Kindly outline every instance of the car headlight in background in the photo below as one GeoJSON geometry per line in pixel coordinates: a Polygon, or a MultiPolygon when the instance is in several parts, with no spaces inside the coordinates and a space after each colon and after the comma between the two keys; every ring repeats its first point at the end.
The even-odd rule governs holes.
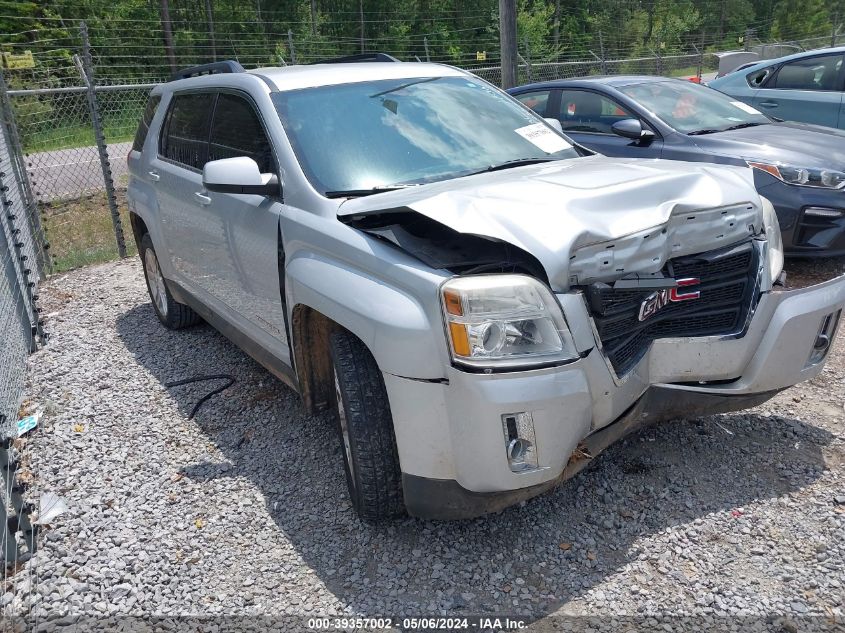
{"type": "Polygon", "coordinates": [[[452,278],[441,286],[441,298],[448,337],[454,362],[471,367],[501,369],[533,366],[576,359],[578,355],[559,305],[548,288],[536,279],[518,274],[480,275],[452,278]]]}
{"type": "Polygon", "coordinates": [[[749,167],[764,171],[784,182],[795,185],[823,188],[836,189],[845,187],[845,172],[829,169],[805,168],[780,164],[746,161],[749,167]]]}
{"type": "Polygon", "coordinates": [[[763,205],[763,225],[768,245],[768,261],[770,276],[772,282],[776,281],[782,272],[784,261],[784,254],[782,237],[778,219],[772,203],[764,197],[761,197],[763,205]]]}

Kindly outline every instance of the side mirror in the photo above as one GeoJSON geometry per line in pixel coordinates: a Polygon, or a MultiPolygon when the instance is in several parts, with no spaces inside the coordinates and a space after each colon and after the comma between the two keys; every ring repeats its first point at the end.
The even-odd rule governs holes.
{"type": "Polygon", "coordinates": [[[262,174],[259,170],[257,163],[251,158],[243,156],[239,157],[210,161],[205,164],[203,171],[203,185],[208,191],[224,193],[264,195],[273,195],[279,193],[279,181],[277,175],[269,173],[262,174]]]}
{"type": "Polygon", "coordinates": [[[560,133],[563,133],[563,131],[561,123],[558,119],[554,118],[544,118],[545,122],[547,123],[557,131],[560,133]]]}
{"type": "Polygon", "coordinates": [[[611,127],[613,133],[626,138],[641,141],[649,141],[654,137],[654,133],[650,130],[644,128],[638,119],[624,119],[615,123],[611,127]]]}

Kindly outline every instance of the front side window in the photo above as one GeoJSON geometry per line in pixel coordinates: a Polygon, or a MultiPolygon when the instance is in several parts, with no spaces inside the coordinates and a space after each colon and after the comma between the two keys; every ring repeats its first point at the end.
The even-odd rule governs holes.
{"type": "Polygon", "coordinates": [[[176,94],[172,102],[165,130],[161,138],[160,153],[163,157],[189,167],[201,170],[208,158],[209,123],[215,95],[211,93],[176,94]]]}
{"type": "Polygon", "coordinates": [[[614,101],[597,93],[580,90],[562,90],[561,95],[560,111],[557,115],[564,131],[612,134],[612,125],[620,120],[638,117],[631,114],[614,101]]]}
{"type": "Polygon", "coordinates": [[[149,131],[152,120],[157,110],[161,97],[157,96],[150,96],[147,102],[133,141],[132,149],[138,151],[142,151],[143,146],[149,131]]]}
{"type": "Polygon", "coordinates": [[[271,96],[302,168],[314,188],[326,195],[437,181],[466,175],[513,161],[573,158],[580,155],[566,138],[556,132],[536,114],[519,106],[511,97],[477,78],[460,76],[392,79],[319,87],[276,93],[271,96]]]}
{"type": "Polygon", "coordinates": [[[679,132],[687,134],[704,134],[771,123],[770,119],[752,107],[713,89],[687,81],[668,79],[664,81],[645,82],[621,87],[618,89],[665,123],[679,132]]]}
{"type": "Polygon", "coordinates": [[[214,160],[244,156],[251,158],[257,163],[262,173],[275,172],[270,144],[253,105],[245,99],[234,94],[220,93],[215,108],[209,148],[209,160],[214,160]]]}
{"type": "Polygon", "coordinates": [[[765,87],[770,88],[792,90],[834,91],[841,89],[840,73],[842,68],[843,58],[842,54],[834,54],[805,58],[786,63],[780,69],[771,84],[765,87]]]}
{"type": "Polygon", "coordinates": [[[546,112],[550,93],[550,91],[533,91],[516,95],[515,97],[526,106],[530,108],[542,116],[544,116],[546,112]]]}

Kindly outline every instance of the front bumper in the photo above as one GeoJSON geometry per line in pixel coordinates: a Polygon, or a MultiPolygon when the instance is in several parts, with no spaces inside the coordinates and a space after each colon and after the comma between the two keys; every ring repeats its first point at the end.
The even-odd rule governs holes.
{"type": "Polygon", "coordinates": [[[845,190],[835,190],[789,185],[768,174],[755,169],[755,183],[760,194],[771,201],[775,209],[782,231],[785,253],[790,256],[812,257],[817,256],[837,256],[845,254],[845,190]],[[843,215],[837,218],[814,216],[807,213],[807,208],[816,207],[842,211],[843,215]]]}
{"type": "MultiPolygon", "coordinates": [[[[814,377],[821,371],[826,355],[817,363],[808,363],[822,323],[830,315],[839,316],[845,304],[845,276],[801,290],[764,293],[743,336],[666,339],[656,340],[637,366],[622,378],[615,376],[596,343],[579,361],[558,367],[500,374],[472,374],[450,367],[447,382],[422,381],[385,374],[405,488],[405,504],[412,515],[436,518],[467,517],[494,511],[538,494],[574,473],[571,458],[579,446],[590,454],[642,424],[683,416],[694,416],[742,409],[761,403],[782,389],[814,377]],[[539,468],[513,473],[507,461],[502,415],[530,411],[533,421],[539,468]]],[[[567,318],[582,346],[587,344],[586,310],[579,310],[571,298],[563,303],[567,318]]]]}

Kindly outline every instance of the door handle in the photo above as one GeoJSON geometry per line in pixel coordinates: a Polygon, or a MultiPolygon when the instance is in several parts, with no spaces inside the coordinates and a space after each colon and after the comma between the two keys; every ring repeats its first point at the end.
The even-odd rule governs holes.
{"type": "Polygon", "coordinates": [[[198,203],[202,205],[202,206],[206,206],[210,205],[212,201],[210,197],[206,195],[202,192],[195,192],[194,195],[198,203]]]}
{"type": "Polygon", "coordinates": [[[148,172],[148,174],[150,178],[153,182],[157,182],[160,180],[160,176],[158,172],[154,170],[152,170],[148,172]]]}
{"type": "Polygon", "coordinates": [[[760,106],[770,108],[774,108],[778,107],[778,103],[776,102],[769,101],[765,101],[759,103],[760,106]]]}

